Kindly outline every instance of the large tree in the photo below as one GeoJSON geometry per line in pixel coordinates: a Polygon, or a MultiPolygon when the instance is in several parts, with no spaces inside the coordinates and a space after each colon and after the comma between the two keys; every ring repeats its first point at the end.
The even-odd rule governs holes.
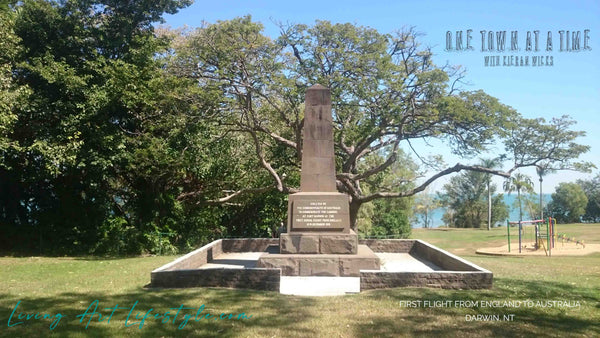
{"type": "Polygon", "coordinates": [[[584,191],[579,184],[571,182],[567,183],[564,182],[559,184],[552,195],[552,201],[549,203],[548,208],[551,216],[555,218],[560,222],[580,222],[581,218],[584,214],[588,200],[584,191]]]}
{"type": "MultiPolygon", "coordinates": [[[[360,205],[377,199],[412,196],[440,177],[466,169],[507,176],[518,167],[534,165],[544,159],[570,160],[589,148],[552,136],[538,149],[528,145],[541,141],[529,137],[526,144],[517,143],[517,136],[554,128],[555,124],[546,125],[544,121],[523,119],[518,113],[481,91],[462,91],[457,86],[464,75],[455,68],[433,65],[431,51],[419,45],[417,33],[411,29],[383,35],[372,28],[318,21],[313,26],[299,25],[281,25],[281,36],[275,41],[262,34],[263,25],[251,21],[250,16],[208,25],[182,35],[169,62],[169,70],[178,75],[195,79],[199,86],[219,95],[220,107],[214,116],[229,134],[242,134],[247,143],[252,144],[262,175],[266,174],[272,182],[269,186],[237,186],[213,202],[227,202],[245,192],[273,189],[285,194],[297,192],[302,143],[303,100],[306,88],[316,83],[330,87],[332,95],[338,190],[349,194],[352,225],[354,229],[360,205]],[[397,160],[400,148],[413,149],[412,140],[432,138],[443,140],[455,154],[468,157],[482,153],[497,140],[507,140],[508,155],[515,165],[506,172],[478,165],[460,164],[443,168],[437,160],[429,163],[437,167],[437,173],[425,178],[421,184],[410,186],[416,177],[399,177],[390,185],[382,185],[367,192],[363,188],[364,181],[389,169],[397,160]],[[381,161],[364,166],[366,159],[373,153],[382,154],[381,161]],[[542,151],[551,145],[566,151],[542,151]]],[[[180,198],[192,197],[194,192],[184,192],[180,198]]]]}
{"type": "Polygon", "coordinates": [[[600,174],[597,174],[595,177],[589,180],[578,180],[577,182],[582,188],[585,193],[588,200],[583,218],[587,221],[597,222],[600,221],[600,174]]]}
{"type": "MultiPolygon", "coordinates": [[[[19,39],[14,30],[14,26],[15,14],[6,3],[0,1],[0,153],[7,151],[11,148],[18,148],[18,144],[9,137],[14,124],[18,117],[13,110],[19,99],[26,95],[26,88],[18,87],[14,82],[12,78],[11,66],[14,62],[17,55],[20,51],[19,39]]],[[[8,165],[3,157],[0,157],[0,170],[8,165]]]]}
{"type": "MultiPolygon", "coordinates": [[[[544,161],[536,164],[536,172],[538,176],[539,180],[539,204],[537,208],[539,210],[538,214],[540,218],[538,219],[544,219],[543,191],[543,177],[557,170],[563,170],[568,168],[561,168],[561,166],[555,167],[552,165],[555,163],[548,161],[544,161]]],[[[537,215],[529,215],[533,218],[537,217],[537,215]]],[[[587,168],[583,169],[587,171],[587,168]]]]}
{"type": "Polygon", "coordinates": [[[511,173],[520,168],[534,166],[538,168],[538,175],[544,175],[555,170],[565,170],[588,171],[595,166],[592,162],[578,161],[579,156],[589,150],[590,146],[576,143],[578,138],[585,136],[585,131],[570,130],[576,122],[567,115],[546,121],[543,117],[531,119],[519,117],[506,125],[504,143],[506,152],[501,158],[512,160],[513,164],[507,173],[511,173]]]}
{"type": "Polygon", "coordinates": [[[179,7],[190,3],[186,0],[172,0],[155,2],[89,1],[56,1],[26,0],[2,9],[1,37],[3,70],[8,67],[13,82],[8,89],[2,83],[2,96],[20,91],[19,98],[0,110],[0,219],[3,249],[26,250],[43,245],[46,253],[79,253],[91,251],[113,227],[123,235],[134,229],[133,241],[127,243],[130,252],[139,252],[140,247],[152,240],[147,234],[160,225],[164,226],[176,211],[171,205],[175,199],[165,198],[163,187],[179,173],[172,160],[182,153],[172,153],[164,135],[176,132],[181,125],[165,116],[181,107],[184,101],[176,99],[164,88],[179,81],[172,77],[163,77],[154,56],[164,49],[162,41],[154,37],[152,23],[158,21],[164,12],[175,13],[179,7]],[[4,10],[10,11],[10,20],[4,21],[4,10]]]}
{"type": "Polygon", "coordinates": [[[503,200],[503,194],[494,195],[496,188],[495,184],[491,183],[488,187],[488,178],[486,173],[471,171],[467,171],[451,178],[449,183],[445,184],[443,188],[443,192],[440,196],[440,201],[448,208],[444,217],[447,223],[455,227],[466,228],[480,228],[488,219],[488,206],[487,208],[488,191],[491,198],[491,212],[489,216],[492,225],[503,220],[508,216],[507,208],[503,200]]]}
{"type": "Polygon", "coordinates": [[[507,172],[511,173],[520,167],[535,166],[540,183],[539,190],[540,218],[543,218],[543,177],[556,171],[569,170],[587,172],[596,167],[592,162],[578,161],[579,156],[590,150],[589,146],[575,143],[578,138],[586,135],[584,131],[576,131],[569,129],[576,123],[568,116],[564,115],[558,118],[553,118],[548,122],[542,118],[531,119],[519,118],[513,123],[508,124],[505,146],[506,154],[501,156],[513,159],[513,167],[507,172]]]}

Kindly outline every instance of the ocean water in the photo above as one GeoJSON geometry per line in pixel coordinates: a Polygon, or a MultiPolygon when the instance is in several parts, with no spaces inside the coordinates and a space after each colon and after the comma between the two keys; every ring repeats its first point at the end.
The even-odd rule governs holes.
{"type": "MultiPolygon", "coordinates": [[[[509,210],[509,221],[519,221],[519,213],[518,206],[514,205],[517,195],[514,193],[509,195],[504,193],[504,201],[507,205],[509,210]]],[[[442,220],[442,217],[445,212],[445,208],[441,207],[431,211],[429,215],[430,219],[430,227],[435,228],[442,226],[446,226],[442,220]]],[[[551,194],[543,194],[544,206],[548,204],[551,200],[551,194]]],[[[423,228],[422,220],[420,223],[413,223],[412,226],[414,228],[423,228]]],[[[524,208],[523,211],[523,220],[528,220],[528,215],[524,208]]],[[[504,221],[501,225],[505,225],[504,221]]]]}

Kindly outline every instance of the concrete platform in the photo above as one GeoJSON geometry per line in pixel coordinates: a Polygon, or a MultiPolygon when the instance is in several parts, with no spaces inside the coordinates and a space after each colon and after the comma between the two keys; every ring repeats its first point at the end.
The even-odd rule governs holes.
{"type": "MultiPolygon", "coordinates": [[[[255,238],[251,239],[223,239],[212,242],[156,269],[151,272],[151,286],[160,288],[201,287],[222,287],[276,291],[287,294],[306,295],[339,295],[372,289],[403,287],[427,287],[451,289],[480,289],[491,288],[493,283],[493,273],[461,258],[423,241],[418,240],[380,239],[359,240],[359,247],[364,247],[372,252],[373,259],[378,261],[377,268],[359,267],[357,276],[344,277],[336,276],[286,276],[282,267],[260,267],[259,260],[265,254],[272,255],[278,252],[279,239],[274,238],[255,238]],[[358,291],[356,284],[359,280],[358,291]]],[[[316,255],[326,260],[331,259],[332,266],[341,267],[339,257],[348,255],[330,255],[333,257],[322,257],[328,255],[316,255]]]]}
{"type": "MultiPolygon", "coordinates": [[[[397,272],[423,272],[442,271],[443,269],[432,263],[413,256],[408,253],[374,253],[380,260],[381,264],[380,271],[397,272]]],[[[241,252],[237,253],[225,252],[215,257],[212,261],[198,267],[198,269],[215,269],[219,268],[228,269],[236,269],[253,268],[257,267],[258,258],[264,253],[260,252],[241,252]]]]}
{"type": "MultiPolygon", "coordinates": [[[[319,276],[281,276],[280,283],[280,294],[307,296],[332,296],[360,293],[360,277],[341,277],[319,276]]],[[[408,253],[374,253],[380,259],[381,267],[379,271],[394,272],[429,272],[443,270],[436,265],[413,256],[408,253]]],[[[199,269],[242,269],[255,268],[259,258],[263,253],[259,252],[242,252],[238,253],[224,252],[214,258],[212,262],[200,266],[199,269]]]]}
{"type": "Polygon", "coordinates": [[[407,253],[375,253],[380,258],[381,264],[380,271],[395,272],[423,272],[442,271],[443,269],[433,263],[407,253]]]}

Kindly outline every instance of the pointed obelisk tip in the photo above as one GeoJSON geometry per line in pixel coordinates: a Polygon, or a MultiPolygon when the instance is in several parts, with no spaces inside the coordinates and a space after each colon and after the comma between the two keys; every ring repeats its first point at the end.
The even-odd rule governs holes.
{"type": "Polygon", "coordinates": [[[318,84],[314,84],[314,85],[308,88],[307,90],[328,90],[330,89],[322,85],[318,84]]]}

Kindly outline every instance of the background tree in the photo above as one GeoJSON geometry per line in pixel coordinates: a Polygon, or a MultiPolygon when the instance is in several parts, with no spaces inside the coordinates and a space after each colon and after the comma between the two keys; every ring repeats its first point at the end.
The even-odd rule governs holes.
{"type": "MultiPolygon", "coordinates": [[[[410,225],[410,220],[413,215],[412,211],[414,204],[413,198],[408,197],[396,200],[382,201],[376,201],[364,204],[360,210],[357,222],[357,228],[361,234],[370,237],[381,237],[408,238],[411,232],[410,225]],[[382,215],[383,212],[390,215],[382,215]]],[[[381,186],[403,186],[407,189],[413,186],[408,178],[415,177],[418,173],[418,166],[410,157],[400,150],[398,161],[391,166],[386,170],[374,175],[363,181],[362,189],[366,193],[381,186]]],[[[363,166],[372,166],[377,163],[381,163],[384,159],[382,155],[378,153],[373,153],[366,157],[363,166]]]]}
{"type": "MultiPolygon", "coordinates": [[[[7,2],[2,1],[0,4],[0,153],[8,152],[11,147],[13,151],[18,151],[19,145],[10,136],[11,131],[18,117],[13,111],[14,106],[26,95],[27,87],[19,86],[12,80],[12,71],[11,66],[15,61],[16,57],[21,50],[20,41],[14,30],[15,13],[10,8],[7,2]]],[[[9,169],[4,157],[0,157],[0,173],[5,169],[9,169]]]]}
{"type": "Polygon", "coordinates": [[[136,253],[156,242],[152,234],[158,230],[167,231],[179,212],[166,192],[175,190],[169,183],[178,177],[174,160],[181,154],[170,147],[179,128],[167,115],[181,107],[182,101],[176,100],[165,88],[170,87],[176,93],[178,80],[173,77],[163,77],[154,56],[164,48],[164,42],[154,38],[152,24],[165,12],[174,13],[189,1],[133,2],[107,1],[66,1],[62,2],[31,0],[9,6],[10,20],[2,21],[2,43],[11,43],[14,48],[2,52],[3,66],[10,69],[12,84],[1,93],[21,93],[18,100],[13,100],[2,112],[2,143],[0,150],[0,229],[3,249],[55,253],[86,253],[102,247],[117,237],[123,245],[123,252],[136,253]],[[13,29],[5,32],[5,23],[13,29]]]}
{"type": "MultiPolygon", "coordinates": [[[[443,186],[443,192],[439,197],[443,204],[447,209],[444,219],[447,223],[460,228],[479,228],[487,221],[487,187],[486,183],[488,179],[485,174],[480,172],[469,171],[460,174],[451,178],[449,183],[443,186]]],[[[492,206],[491,219],[493,224],[504,219],[508,216],[506,206],[503,200],[503,195],[499,194],[493,197],[496,187],[494,184],[490,184],[490,189],[492,196],[492,206]]]]}
{"type": "MultiPolygon", "coordinates": [[[[555,146],[567,149],[571,146],[577,146],[574,152],[550,153],[516,144],[514,138],[516,134],[528,134],[532,129],[521,129],[520,116],[513,110],[481,91],[471,92],[461,91],[456,87],[463,75],[457,69],[435,66],[431,60],[431,51],[418,45],[418,35],[412,29],[384,35],[371,28],[317,21],[313,26],[299,25],[281,26],[281,35],[275,42],[262,34],[262,25],[244,17],[209,25],[183,35],[179,40],[169,61],[169,70],[175,74],[195,79],[201,87],[220,94],[221,108],[215,116],[227,132],[242,134],[255,148],[257,162],[272,182],[269,186],[249,186],[224,192],[224,199],[238,196],[244,192],[270,188],[285,194],[296,192],[299,164],[301,157],[301,138],[304,91],[312,84],[319,83],[330,88],[332,95],[338,190],[349,195],[352,227],[355,228],[359,207],[376,199],[412,196],[440,177],[466,169],[508,176],[509,173],[476,165],[459,164],[445,168],[439,167],[440,162],[428,162],[437,167],[437,172],[409,190],[402,183],[398,186],[381,186],[366,193],[362,187],[365,180],[386,170],[398,160],[401,143],[411,149],[411,140],[434,138],[444,140],[455,154],[467,157],[481,153],[497,138],[510,141],[507,147],[516,167],[531,165],[552,156],[573,158],[573,154],[589,149],[572,142],[563,144],[566,139],[556,139],[555,146]],[[365,158],[376,151],[383,156],[383,161],[373,166],[364,166],[365,158]]],[[[544,120],[529,120],[528,127],[542,129],[546,126],[544,120]]]]}
{"type": "Polygon", "coordinates": [[[528,193],[533,192],[533,184],[530,178],[526,175],[519,173],[517,173],[504,181],[503,187],[505,191],[509,194],[514,191],[518,192],[517,193],[517,200],[519,211],[519,221],[522,221],[522,205],[523,205],[521,192],[528,193]]]}
{"type": "MultiPolygon", "coordinates": [[[[522,196],[522,201],[524,209],[527,215],[528,219],[533,220],[538,219],[541,213],[540,211],[539,196],[533,193],[531,194],[526,194],[522,196]]],[[[515,205],[517,202],[515,199],[515,205]]]]}
{"type": "Polygon", "coordinates": [[[286,213],[286,194],[297,191],[301,156],[304,90],[316,82],[332,89],[338,190],[349,194],[352,226],[356,229],[361,204],[371,208],[362,214],[365,225],[382,233],[404,236],[405,219],[411,217],[412,197],[438,178],[465,169],[508,176],[499,170],[466,164],[444,167],[440,158],[425,159],[413,150],[412,140],[442,139],[453,151],[467,159],[483,152],[494,142],[507,140],[508,158],[515,159],[515,166],[532,165],[543,159],[572,162],[575,155],[588,149],[575,143],[578,132],[541,144],[543,149],[560,148],[560,152],[544,151],[515,142],[533,132],[569,125],[538,120],[521,123],[519,114],[481,91],[465,92],[456,87],[463,75],[454,68],[434,66],[429,49],[421,47],[413,29],[384,35],[371,28],[319,21],[313,26],[297,25],[281,26],[281,35],[276,41],[262,35],[262,26],[247,17],[208,25],[192,32],[182,33],[161,29],[158,35],[152,25],[165,13],[173,13],[190,1],[128,2],[111,0],[63,1],[27,0],[0,6],[0,232],[1,250],[55,254],[84,253],[132,254],[190,248],[211,239],[229,236],[272,236],[286,213]],[[417,158],[429,167],[419,169],[410,157],[417,158]],[[433,167],[436,173],[425,178],[424,171],[433,167]],[[395,214],[391,219],[382,218],[381,212],[395,214]]]}
{"type": "MultiPolygon", "coordinates": [[[[486,173],[484,177],[485,177],[485,181],[487,189],[487,207],[488,205],[487,213],[487,217],[488,223],[487,221],[488,230],[491,230],[492,224],[492,195],[491,186],[492,174],[486,173]]],[[[488,168],[493,168],[501,165],[501,158],[497,158],[493,159],[481,159],[481,166],[488,168]]]]}
{"type": "Polygon", "coordinates": [[[428,228],[431,224],[432,220],[431,219],[430,213],[441,206],[440,201],[434,196],[436,195],[431,194],[428,186],[424,191],[420,193],[415,196],[414,203],[413,212],[416,217],[415,222],[419,223],[419,218],[422,222],[424,228],[428,228]]]}
{"type": "Polygon", "coordinates": [[[578,137],[586,136],[584,131],[575,131],[570,129],[576,122],[566,115],[557,118],[553,118],[548,122],[543,118],[528,119],[520,116],[506,125],[504,146],[507,153],[502,155],[502,159],[509,159],[513,161],[513,166],[506,172],[511,173],[522,167],[535,166],[542,169],[542,175],[557,170],[574,170],[587,172],[596,166],[591,162],[577,161],[580,155],[588,151],[590,146],[575,143],[578,137]]]}
{"type": "Polygon", "coordinates": [[[543,196],[542,191],[543,177],[550,173],[561,170],[572,170],[584,172],[588,172],[596,166],[590,162],[578,161],[579,156],[589,150],[590,146],[574,143],[577,138],[585,135],[585,132],[571,130],[570,128],[576,121],[565,115],[558,118],[552,118],[548,123],[544,118],[528,119],[520,117],[512,123],[507,124],[505,147],[507,154],[502,154],[502,158],[511,158],[514,166],[507,172],[511,173],[518,168],[530,166],[535,166],[539,178],[540,186],[539,203],[540,217],[543,218],[543,196]]]}
{"type": "Polygon", "coordinates": [[[583,219],[587,221],[596,222],[600,221],[600,174],[597,174],[595,177],[589,180],[578,180],[576,184],[579,184],[583,190],[588,200],[585,210],[585,215],[584,213],[583,219]]]}
{"type": "Polygon", "coordinates": [[[373,226],[368,234],[369,237],[398,238],[406,238],[410,237],[411,231],[410,219],[412,215],[410,206],[412,202],[410,198],[401,198],[392,200],[384,199],[374,201],[375,211],[373,217],[373,226]]]}
{"type": "Polygon", "coordinates": [[[564,182],[559,184],[552,196],[552,201],[549,203],[548,208],[552,217],[556,218],[560,222],[569,223],[580,222],[585,210],[588,200],[582,187],[576,183],[566,183],[564,182]]]}
{"type": "MultiPolygon", "coordinates": [[[[543,210],[544,212],[543,197],[543,177],[548,174],[554,172],[558,169],[553,169],[552,162],[548,161],[544,161],[536,164],[536,172],[539,178],[540,185],[539,190],[539,204],[538,211],[539,209],[538,215],[540,215],[540,219],[544,219],[544,215],[543,210]]],[[[537,216],[530,215],[533,220],[537,216]]]]}

